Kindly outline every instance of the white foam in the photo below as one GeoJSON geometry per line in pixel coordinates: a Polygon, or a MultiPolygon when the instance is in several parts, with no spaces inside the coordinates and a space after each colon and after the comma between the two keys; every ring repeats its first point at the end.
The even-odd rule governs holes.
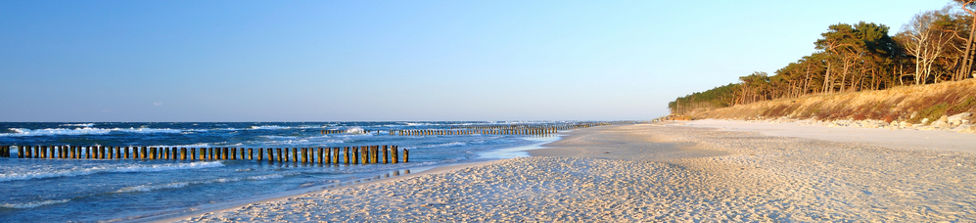
{"type": "Polygon", "coordinates": [[[0,133],[0,136],[38,136],[61,135],[102,135],[114,132],[122,132],[146,134],[159,133],[182,133],[182,130],[163,128],[164,129],[148,128],[113,128],[109,129],[101,128],[83,127],[85,128],[76,128],[72,129],[62,128],[28,129],[24,128],[8,128],[15,133],[0,133]]]}
{"type": "Polygon", "coordinates": [[[295,127],[289,126],[269,125],[260,125],[256,126],[252,126],[248,129],[255,130],[269,130],[290,129],[303,129],[316,128],[320,128],[323,126],[312,126],[308,125],[294,126],[295,127]]]}
{"type": "Polygon", "coordinates": [[[358,127],[352,127],[348,129],[345,131],[346,133],[355,134],[361,134],[365,133],[365,130],[363,128],[356,126],[358,127]]]}
{"type": "Polygon", "coordinates": [[[91,127],[95,125],[94,123],[82,123],[78,124],[62,124],[58,126],[63,126],[80,127],[91,127]]]}
{"type": "Polygon", "coordinates": [[[528,157],[529,155],[528,151],[542,148],[542,145],[552,142],[556,141],[561,137],[539,137],[538,140],[532,140],[539,142],[530,145],[508,148],[501,149],[483,152],[478,154],[479,158],[494,159],[505,159],[521,157],[528,157]]]}
{"type": "Polygon", "coordinates": [[[46,205],[65,203],[69,201],[71,199],[64,199],[60,200],[51,200],[33,201],[25,203],[6,203],[0,204],[0,207],[4,208],[23,209],[33,208],[46,205]]]}
{"type": "Polygon", "coordinates": [[[425,145],[409,147],[404,147],[402,148],[408,149],[427,148],[445,147],[452,146],[460,146],[467,145],[467,143],[465,142],[448,142],[450,143],[435,144],[429,145],[425,145]]]}
{"type": "Polygon", "coordinates": [[[138,172],[154,172],[185,169],[196,169],[218,167],[225,166],[217,160],[212,162],[173,163],[163,164],[153,164],[149,165],[141,164],[131,164],[123,166],[104,166],[82,167],[60,170],[34,170],[30,172],[23,173],[19,172],[10,172],[0,173],[0,182],[20,180],[37,179],[88,175],[100,173],[115,173],[138,172]]]}
{"type": "Polygon", "coordinates": [[[139,192],[145,192],[157,190],[162,189],[168,189],[181,188],[189,185],[189,183],[181,182],[175,182],[177,183],[172,183],[160,185],[142,185],[129,187],[125,187],[116,191],[116,193],[139,192]]]}
{"type": "Polygon", "coordinates": [[[275,179],[282,178],[285,176],[278,174],[273,174],[269,175],[255,176],[247,177],[247,179],[252,180],[260,180],[275,179]]]}
{"type": "Polygon", "coordinates": [[[283,129],[287,129],[291,127],[286,127],[275,125],[262,125],[260,126],[251,126],[250,129],[255,130],[272,130],[283,129]]]}

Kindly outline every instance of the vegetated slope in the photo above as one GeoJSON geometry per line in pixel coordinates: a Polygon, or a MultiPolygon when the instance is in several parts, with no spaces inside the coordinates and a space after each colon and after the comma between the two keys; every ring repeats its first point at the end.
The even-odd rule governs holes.
{"type": "Polygon", "coordinates": [[[795,98],[786,98],[720,108],[691,111],[686,114],[678,114],[688,116],[692,119],[714,118],[733,119],[766,119],[777,118],[835,120],[863,120],[867,119],[880,120],[890,123],[894,121],[914,124],[953,125],[972,124],[974,116],[969,114],[976,113],[976,80],[970,80],[946,82],[937,84],[896,87],[884,90],[808,95],[795,98]]]}

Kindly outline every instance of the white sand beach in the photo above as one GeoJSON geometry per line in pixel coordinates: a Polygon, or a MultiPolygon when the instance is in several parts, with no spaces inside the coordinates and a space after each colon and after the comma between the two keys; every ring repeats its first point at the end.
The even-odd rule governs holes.
{"type": "Polygon", "coordinates": [[[606,126],[575,130],[563,139],[531,152],[534,156],[458,166],[376,182],[349,186],[256,203],[186,218],[182,222],[324,221],[334,222],[440,222],[471,221],[614,222],[697,221],[790,221],[811,222],[834,221],[937,222],[974,222],[976,216],[976,135],[935,131],[868,129],[738,121],[705,120],[701,121],[606,126]]]}

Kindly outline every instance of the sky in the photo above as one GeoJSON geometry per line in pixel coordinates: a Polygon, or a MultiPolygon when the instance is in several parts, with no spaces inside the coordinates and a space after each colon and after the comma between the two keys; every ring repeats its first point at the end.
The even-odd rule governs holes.
{"type": "Polygon", "coordinates": [[[889,1],[834,0],[814,1],[769,0],[747,1],[428,1],[422,0],[400,1],[39,1],[0,1],[0,121],[351,121],[410,120],[647,120],[668,114],[667,103],[677,97],[737,81],[738,77],[757,71],[772,72],[814,51],[813,43],[830,24],[866,21],[891,26],[893,35],[918,12],[944,8],[950,1],[893,0],[889,1]]]}

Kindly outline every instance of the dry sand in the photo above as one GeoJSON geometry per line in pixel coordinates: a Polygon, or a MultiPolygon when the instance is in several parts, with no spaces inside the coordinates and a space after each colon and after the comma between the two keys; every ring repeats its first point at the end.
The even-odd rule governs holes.
{"type": "MultiPolygon", "coordinates": [[[[356,185],[252,204],[184,219],[189,222],[318,221],[363,222],[543,221],[578,222],[695,221],[854,221],[926,222],[939,221],[975,222],[976,215],[976,154],[955,149],[939,150],[940,142],[925,139],[923,131],[914,137],[929,149],[874,142],[870,140],[835,142],[817,138],[770,136],[745,130],[738,132],[684,126],[695,123],[645,124],[599,127],[577,130],[563,140],[547,145],[547,149],[532,151],[533,157],[504,160],[471,165],[368,184],[356,185]]],[[[870,138],[876,135],[854,131],[846,134],[863,134],[861,138],[870,138]]]]}

